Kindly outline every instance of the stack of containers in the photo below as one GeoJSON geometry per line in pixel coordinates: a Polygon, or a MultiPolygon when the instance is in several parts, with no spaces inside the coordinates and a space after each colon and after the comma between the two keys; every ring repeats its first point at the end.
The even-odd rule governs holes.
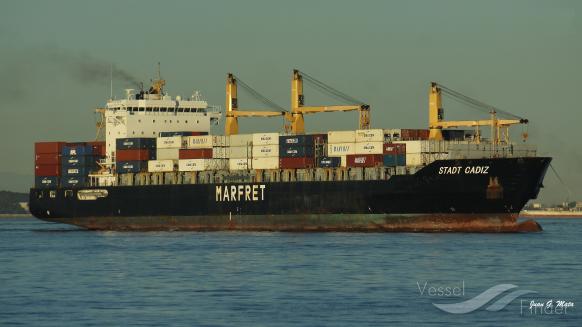
{"type": "Polygon", "coordinates": [[[50,187],[57,187],[59,183],[59,178],[61,171],[61,155],[62,149],[66,142],[37,142],[35,145],[35,187],[39,188],[50,187]]]}
{"type": "Polygon", "coordinates": [[[156,138],[122,138],[116,140],[116,169],[117,173],[137,173],[145,171],[148,165],[148,161],[156,159],[156,138]]]}
{"type": "Polygon", "coordinates": [[[99,152],[102,147],[87,143],[68,143],[63,146],[61,153],[61,178],[60,183],[62,187],[74,187],[85,186],[88,181],[88,175],[92,172],[98,169],[98,161],[104,157],[99,152]]]}
{"type": "Polygon", "coordinates": [[[182,138],[182,148],[179,152],[178,171],[195,171],[228,169],[228,159],[227,136],[219,136],[203,135],[201,136],[187,136],[182,138]]]}
{"type": "Polygon", "coordinates": [[[236,170],[246,170],[252,168],[252,156],[253,134],[239,134],[237,135],[230,135],[229,138],[229,168],[231,171],[236,170]]]}
{"type": "MultiPolygon", "coordinates": [[[[340,166],[345,167],[347,166],[347,156],[355,154],[356,145],[355,141],[356,137],[355,131],[329,131],[327,139],[327,156],[340,158],[340,166]]],[[[337,162],[336,158],[333,162],[337,162]]]]}
{"type": "Polygon", "coordinates": [[[384,130],[380,129],[371,129],[367,130],[355,130],[355,154],[348,155],[346,164],[350,167],[374,167],[383,165],[384,134],[384,130]]]}
{"type": "Polygon", "coordinates": [[[291,136],[279,136],[279,167],[282,169],[291,169],[310,168],[314,167],[315,160],[314,155],[315,146],[314,145],[314,135],[295,135],[291,136]]]}
{"type": "Polygon", "coordinates": [[[253,133],[252,160],[252,169],[279,169],[279,133],[253,133]]]}
{"type": "Polygon", "coordinates": [[[385,143],[383,151],[384,155],[383,163],[384,161],[384,166],[389,167],[402,166],[406,166],[406,143],[385,143]]]}

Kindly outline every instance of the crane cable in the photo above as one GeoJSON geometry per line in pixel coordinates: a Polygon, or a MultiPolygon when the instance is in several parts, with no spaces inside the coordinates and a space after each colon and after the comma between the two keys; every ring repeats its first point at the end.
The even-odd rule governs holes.
{"type": "Polygon", "coordinates": [[[321,81],[315,78],[304,72],[300,72],[303,77],[305,81],[319,89],[321,92],[326,93],[335,97],[349,104],[359,104],[363,105],[365,102],[350,96],[345,93],[340,91],[321,81]]]}
{"type": "Polygon", "coordinates": [[[237,81],[240,86],[248,92],[249,92],[251,96],[267,105],[268,107],[272,109],[276,109],[278,111],[284,112],[288,112],[288,110],[279,105],[270,99],[264,96],[254,89],[249,85],[236,76],[233,75],[237,81]]]}
{"type": "Polygon", "coordinates": [[[524,120],[524,118],[490,105],[478,100],[465,95],[459,92],[449,88],[441,84],[437,84],[444,94],[456,100],[463,102],[467,104],[475,109],[485,112],[490,113],[492,109],[494,111],[502,116],[514,118],[515,119],[524,120]]]}
{"type": "Polygon", "coordinates": [[[568,194],[567,202],[569,201],[572,195],[572,193],[570,189],[567,185],[562,179],[552,164],[550,162],[550,167],[560,183],[565,187],[568,194]]]}

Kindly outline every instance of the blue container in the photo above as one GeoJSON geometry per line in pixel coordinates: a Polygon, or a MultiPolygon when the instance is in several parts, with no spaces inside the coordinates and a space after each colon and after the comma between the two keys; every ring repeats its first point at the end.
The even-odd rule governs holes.
{"type": "Polygon", "coordinates": [[[35,187],[38,188],[44,188],[57,187],[58,185],[59,178],[56,176],[36,176],[35,179],[35,187]]]}
{"type": "Polygon", "coordinates": [[[309,146],[297,145],[281,145],[280,143],[279,148],[279,156],[282,157],[313,157],[314,155],[314,150],[313,145],[309,146]]]}
{"type": "Polygon", "coordinates": [[[87,185],[88,178],[84,176],[64,176],[62,177],[61,178],[61,187],[82,187],[87,185]]]}
{"type": "Polygon", "coordinates": [[[156,138],[122,138],[116,140],[116,150],[144,149],[156,149],[156,138]]]}
{"type": "Polygon", "coordinates": [[[96,167],[86,166],[62,166],[61,169],[61,176],[87,176],[92,172],[96,170],[96,167]]]}
{"type": "Polygon", "coordinates": [[[64,166],[70,167],[85,166],[96,167],[97,165],[97,161],[103,157],[98,156],[94,156],[92,155],[90,156],[70,156],[62,157],[61,161],[61,165],[64,166]]]}
{"type": "Polygon", "coordinates": [[[298,146],[302,145],[306,146],[309,145],[313,145],[314,141],[314,139],[313,135],[289,135],[285,136],[279,136],[279,145],[282,146],[284,145],[289,146],[298,146]]]}
{"type": "Polygon", "coordinates": [[[397,162],[398,166],[406,166],[406,154],[398,154],[397,157],[397,162]]]}
{"type": "Polygon", "coordinates": [[[385,154],[383,160],[384,166],[389,167],[399,166],[398,161],[398,155],[394,154],[385,154]]]}
{"type": "Polygon", "coordinates": [[[327,168],[331,168],[340,167],[341,165],[341,158],[339,157],[323,157],[318,160],[318,167],[327,168]]]}
{"type": "Polygon", "coordinates": [[[93,148],[91,145],[81,144],[77,144],[75,145],[64,145],[61,152],[62,156],[82,156],[93,155],[93,148]]]}
{"type": "Polygon", "coordinates": [[[146,161],[120,161],[116,162],[116,172],[119,173],[138,173],[147,170],[148,162],[146,161]]]}

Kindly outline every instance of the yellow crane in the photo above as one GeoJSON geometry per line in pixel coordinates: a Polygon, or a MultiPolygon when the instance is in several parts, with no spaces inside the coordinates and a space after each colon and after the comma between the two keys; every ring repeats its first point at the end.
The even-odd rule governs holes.
{"type": "MultiPolygon", "coordinates": [[[[441,85],[431,81],[429,96],[429,139],[434,140],[443,140],[442,128],[469,127],[475,127],[477,143],[480,139],[480,126],[490,126],[492,143],[499,144],[502,140],[507,143],[509,142],[509,127],[513,125],[522,124],[527,124],[528,120],[500,110],[441,85]],[[442,106],[442,93],[443,91],[450,95],[475,107],[487,110],[490,115],[491,119],[481,120],[444,121],[444,110],[442,106]],[[498,112],[515,118],[513,119],[501,119],[497,118],[498,112]]],[[[524,140],[527,137],[527,133],[523,133],[524,140]]]]}
{"type": "MultiPolygon", "coordinates": [[[[238,94],[237,79],[233,74],[229,73],[227,76],[226,89],[226,110],[225,135],[233,135],[238,134],[238,117],[279,117],[283,116],[290,120],[289,112],[285,110],[277,111],[246,110],[240,110],[238,107],[237,92],[238,94]]],[[[268,103],[273,106],[278,107],[278,106],[267,99],[263,97],[263,101],[268,103]]],[[[262,97],[253,90],[259,97],[262,97]]]]}
{"type": "Polygon", "coordinates": [[[360,114],[359,117],[359,129],[369,129],[370,125],[370,106],[346,95],[318,81],[306,74],[296,69],[293,72],[291,91],[291,129],[292,133],[297,134],[305,133],[304,115],[325,112],[341,112],[358,110],[360,114]],[[357,105],[320,106],[304,106],[303,81],[303,77],[304,75],[328,91],[333,93],[346,100],[353,102],[362,103],[357,105]]]}

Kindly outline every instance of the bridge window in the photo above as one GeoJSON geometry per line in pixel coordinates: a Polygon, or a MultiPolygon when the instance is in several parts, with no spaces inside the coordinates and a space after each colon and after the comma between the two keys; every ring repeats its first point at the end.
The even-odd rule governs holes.
{"type": "Polygon", "coordinates": [[[140,110],[138,111],[143,112],[144,110],[144,108],[142,107],[138,109],[140,110]]]}

